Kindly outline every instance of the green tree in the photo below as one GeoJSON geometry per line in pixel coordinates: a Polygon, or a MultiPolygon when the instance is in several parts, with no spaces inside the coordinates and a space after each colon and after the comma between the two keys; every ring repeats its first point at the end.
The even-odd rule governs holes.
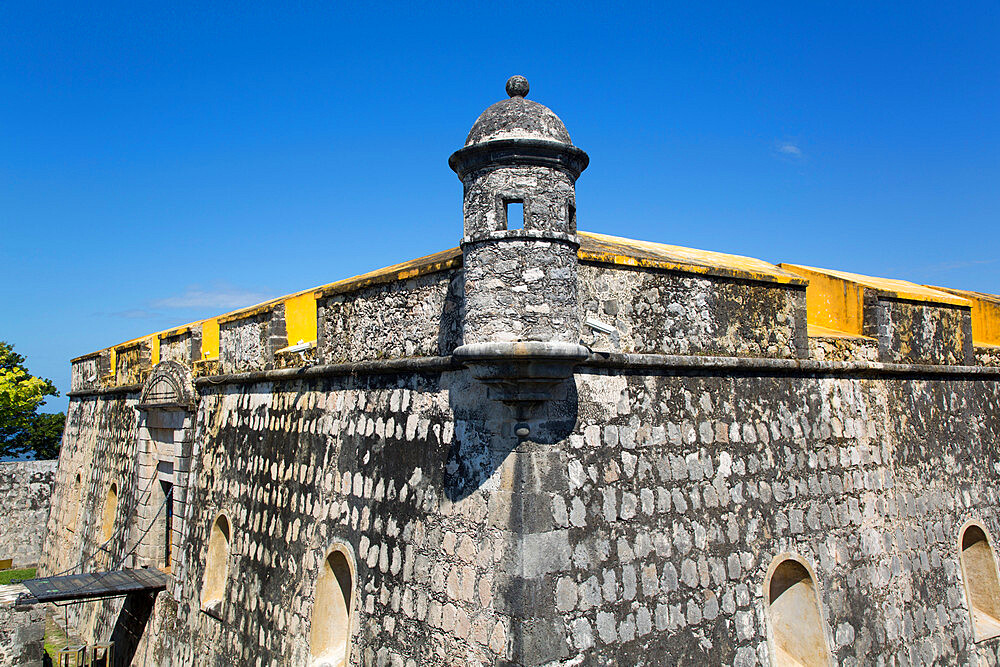
{"type": "Polygon", "coordinates": [[[39,413],[38,410],[48,396],[58,396],[59,392],[49,380],[32,376],[24,366],[24,357],[14,352],[13,345],[0,340],[0,457],[18,457],[27,454],[40,458],[53,458],[58,455],[65,418],[62,413],[54,414],[39,413]]]}

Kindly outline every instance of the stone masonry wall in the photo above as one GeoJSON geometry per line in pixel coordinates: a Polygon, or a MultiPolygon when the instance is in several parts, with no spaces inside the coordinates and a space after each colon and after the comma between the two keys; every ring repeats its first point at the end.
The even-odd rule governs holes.
{"type": "Polygon", "coordinates": [[[970,309],[966,308],[921,304],[876,295],[872,290],[866,290],[864,308],[864,334],[879,340],[879,361],[922,364],[953,364],[961,365],[974,363],[971,317],[970,309]]]}
{"type": "Polygon", "coordinates": [[[179,334],[162,338],[160,342],[160,361],[176,361],[188,366],[201,358],[201,331],[199,327],[179,334]]]}
{"type": "Polygon", "coordinates": [[[220,361],[222,373],[233,373],[268,369],[274,367],[274,353],[287,345],[284,304],[278,304],[270,308],[256,314],[220,324],[220,361]]]}
{"type": "Polygon", "coordinates": [[[463,275],[461,270],[439,272],[385,285],[367,287],[348,294],[333,295],[320,300],[318,307],[318,345],[322,363],[337,363],[419,356],[442,356],[450,354],[461,342],[461,314],[463,275]]]}
{"type": "Polygon", "coordinates": [[[975,360],[975,364],[985,366],[1000,366],[1000,346],[982,345],[978,345],[974,347],[975,360]]]}
{"type": "Polygon", "coordinates": [[[768,664],[763,578],[773,558],[784,551],[798,554],[815,569],[827,638],[837,664],[975,664],[976,656],[996,665],[1000,639],[974,646],[958,562],[958,529],[966,519],[980,518],[996,536],[1000,519],[996,509],[1000,394],[992,382],[642,376],[595,373],[580,377],[581,421],[568,443],[562,482],[552,488],[553,522],[568,534],[573,560],[540,587],[562,627],[568,645],[563,656],[583,654],[596,664],[768,664]]]}
{"type": "MultiPolygon", "coordinates": [[[[136,406],[139,395],[119,393],[70,398],[57,479],[38,576],[50,576],[63,573],[104,571],[114,567],[131,566],[135,561],[125,557],[137,538],[135,515],[138,497],[136,469],[138,436],[136,406]],[[103,510],[112,482],[116,485],[118,498],[115,528],[112,538],[106,545],[100,532],[103,510]]],[[[70,624],[86,639],[106,637],[117,618],[122,601],[115,599],[105,602],[91,602],[67,607],[70,624]]]]}
{"type": "Polygon", "coordinates": [[[43,667],[43,648],[45,624],[45,609],[40,606],[16,605],[16,599],[22,594],[27,593],[27,588],[22,585],[0,585],[0,667],[43,667]]]}
{"type": "Polygon", "coordinates": [[[506,237],[464,242],[465,306],[466,315],[463,328],[463,342],[467,344],[500,341],[555,341],[575,343],[579,341],[578,316],[577,245],[575,237],[557,240],[522,237],[514,231],[500,234],[506,237]]]}
{"type": "MultiPolygon", "coordinates": [[[[347,543],[357,569],[352,663],[361,665],[542,664],[768,664],[763,586],[765,570],[778,553],[796,553],[814,569],[828,642],[839,665],[997,662],[1000,638],[973,645],[957,554],[958,527],[978,518],[996,535],[1000,393],[991,381],[809,377],[583,371],[546,408],[530,442],[517,443],[509,416],[462,372],[422,375],[403,374],[205,388],[199,406],[189,491],[189,536],[183,547],[179,602],[161,593],[139,652],[142,664],[306,663],[316,572],[332,543],[347,543]],[[232,519],[233,542],[228,589],[220,621],[198,610],[209,528],[221,510],[232,519]]],[[[101,606],[95,632],[109,632],[117,607],[101,606]]],[[[108,402],[90,416],[106,421],[122,404],[108,402]]],[[[108,442],[94,451],[117,451],[125,445],[108,442]]],[[[99,469],[130,465],[120,457],[99,469]]]]}
{"type": "Polygon", "coordinates": [[[488,233],[520,228],[539,232],[575,234],[575,187],[573,179],[562,171],[540,166],[505,166],[501,168],[474,172],[464,179],[464,232],[466,240],[481,238],[488,233]],[[524,221],[507,220],[507,202],[523,202],[524,221]]]}
{"type": "MultiPolygon", "coordinates": [[[[442,379],[431,376],[393,376],[223,388],[202,395],[190,488],[191,531],[182,556],[188,576],[183,580],[179,606],[160,596],[157,616],[171,632],[150,636],[141,654],[147,664],[308,664],[308,642],[316,573],[333,543],[346,543],[357,568],[352,664],[445,664],[460,654],[474,664],[494,664],[507,650],[512,620],[493,603],[504,583],[494,561],[503,554],[510,521],[507,505],[490,505],[491,487],[467,488],[457,478],[480,479],[458,465],[456,431],[465,427],[453,418],[452,397],[456,392],[482,404],[482,391],[466,384],[465,374],[452,374],[442,379]],[[199,611],[209,529],[220,511],[232,518],[233,534],[229,587],[219,620],[199,611]]],[[[466,443],[482,455],[486,443],[466,443]]]]}
{"type": "Polygon", "coordinates": [[[27,461],[0,463],[0,559],[12,558],[14,567],[22,567],[37,564],[41,552],[45,529],[49,516],[51,497],[55,486],[57,461],[27,461]]]}
{"type": "Polygon", "coordinates": [[[131,344],[123,345],[115,348],[115,367],[116,383],[120,385],[129,385],[138,384],[144,381],[151,367],[151,345],[148,339],[131,344]]]}
{"type": "Polygon", "coordinates": [[[77,391],[99,387],[102,378],[110,372],[110,362],[108,350],[76,359],[71,365],[71,390],[77,391]]]}
{"type": "Polygon", "coordinates": [[[866,361],[873,362],[878,361],[878,341],[867,337],[827,336],[809,336],[809,342],[810,358],[821,361],[866,361]]]}
{"type": "Polygon", "coordinates": [[[617,332],[609,335],[584,326],[582,342],[598,351],[697,355],[750,356],[781,358],[805,357],[807,353],[804,288],[663,271],[637,270],[583,263],[579,267],[581,308],[584,319],[590,316],[615,327],[617,332]]]}

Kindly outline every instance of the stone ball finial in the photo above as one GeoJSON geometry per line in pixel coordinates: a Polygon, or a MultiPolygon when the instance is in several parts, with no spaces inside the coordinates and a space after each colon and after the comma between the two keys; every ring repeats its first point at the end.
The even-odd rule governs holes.
{"type": "Polygon", "coordinates": [[[524,76],[516,75],[509,78],[506,83],[506,91],[510,98],[519,97],[523,98],[526,97],[529,91],[529,85],[527,80],[524,76]]]}

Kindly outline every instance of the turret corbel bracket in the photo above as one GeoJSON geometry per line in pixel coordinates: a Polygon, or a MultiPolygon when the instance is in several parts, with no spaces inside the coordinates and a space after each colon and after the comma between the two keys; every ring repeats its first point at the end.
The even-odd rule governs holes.
{"type": "Polygon", "coordinates": [[[536,341],[517,342],[487,342],[464,345],[454,349],[454,358],[470,369],[474,378],[488,387],[489,397],[510,407],[517,422],[515,431],[519,438],[526,438],[530,433],[529,420],[539,407],[552,398],[554,389],[573,374],[575,367],[589,357],[590,351],[585,346],[571,343],[536,341]]]}

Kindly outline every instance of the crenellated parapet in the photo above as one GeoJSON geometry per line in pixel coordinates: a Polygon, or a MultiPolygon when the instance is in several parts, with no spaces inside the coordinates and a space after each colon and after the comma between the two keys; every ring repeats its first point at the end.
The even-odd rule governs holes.
{"type": "Polygon", "coordinates": [[[71,362],[71,391],[86,391],[100,388],[102,379],[110,375],[111,371],[111,350],[105,349],[75,358],[71,362]]]}
{"type": "Polygon", "coordinates": [[[879,278],[839,271],[782,263],[779,267],[808,279],[807,308],[810,336],[822,339],[825,344],[824,350],[855,351],[844,360],[855,360],[910,364],[949,365],[969,365],[974,363],[971,309],[973,305],[969,300],[951,293],[897,279],[879,278]],[[872,349],[877,349],[877,359],[869,358],[872,349]]]}
{"type": "Polygon", "coordinates": [[[952,294],[968,300],[971,304],[972,339],[976,365],[989,366],[1000,366],[1000,296],[967,290],[929,286],[936,290],[952,294]]]}
{"type": "Polygon", "coordinates": [[[536,385],[548,383],[555,370],[572,374],[574,364],[618,354],[755,359],[772,361],[950,366],[1000,366],[1000,300],[998,296],[786,263],[776,265],[756,258],[577,231],[576,182],[590,162],[586,153],[573,144],[565,125],[552,110],[528,98],[528,81],[518,75],[507,81],[507,97],[484,110],[449,163],[463,184],[463,229],[461,246],[140,338],[73,360],[72,392],[139,386],[161,360],[182,364],[195,378],[324,366],[435,358],[474,367],[506,396],[541,395],[536,385]],[[546,378],[517,376],[543,366],[546,378]]]}
{"type": "MultiPolygon", "coordinates": [[[[1000,296],[789,264],[774,265],[757,259],[580,231],[576,250],[578,295],[572,329],[579,331],[578,342],[594,353],[627,353],[916,364],[1000,366],[1000,296]]],[[[427,357],[447,357],[466,341],[466,269],[459,247],[215,317],[153,334],[73,359],[71,392],[140,385],[159,361],[175,361],[190,369],[195,377],[331,364],[427,357]]]]}

